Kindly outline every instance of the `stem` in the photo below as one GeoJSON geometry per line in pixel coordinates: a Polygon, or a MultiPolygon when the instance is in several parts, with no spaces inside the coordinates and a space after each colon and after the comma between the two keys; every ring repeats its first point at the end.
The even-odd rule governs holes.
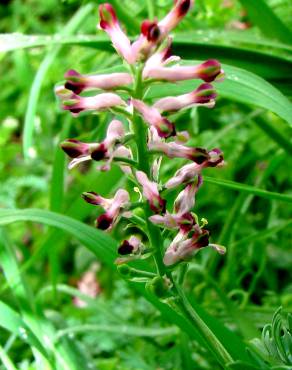
{"type": "Polygon", "coordinates": [[[234,362],[231,356],[222,344],[197,313],[192,306],[188,300],[184,292],[178,284],[174,282],[174,286],[180,299],[179,307],[180,306],[182,312],[195,324],[197,329],[200,333],[210,351],[212,352],[220,363],[224,367],[228,364],[234,362]]]}
{"type": "MultiPolygon", "coordinates": [[[[145,172],[149,177],[150,173],[150,168],[148,155],[147,140],[147,127],[144,123],[140,116],[134,111],[133,116],[133,127],[136,140],[138,156],[138,168],[145,172]]],[[[142,99],[144,91],[142,77],[142,67],[138,67],[135,74],[135,84],[133,97],[138,99],[142,99]]]]}

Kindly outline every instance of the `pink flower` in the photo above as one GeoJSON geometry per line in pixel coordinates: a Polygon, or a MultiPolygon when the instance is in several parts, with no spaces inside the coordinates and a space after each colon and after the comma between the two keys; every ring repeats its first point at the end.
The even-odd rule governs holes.
{"type": "Polygon", "coordinates": [[[170,158],[183,158],[191,160],[199,164],[203,162],[209,158],[208,152],[204,149],[195,147],[196,148],[188,147],[176,142],[170,142],[168,143],[160,141],[161,142],[150,142],[148,145],[149,149],[152,150],[162,152],[170,158]]]}
{"type": "MultiPolygon", "coordinates": [[[[98,267],[97,265],[93,265],[90,269],[83,274],[81,278],[77,283],[78,290],[83,294],[89,297],[94,298],[99,294],[101,290],[100,286],[96,277],[96,272],[98,267]]],[[[79,298],[80,297],[74,297],[73,302],[75,306],[82,308],[87,306],[87,303],[79,298]]]]}
{"type": "Polygon", "coordinates": [[[188,234],[183,233],[179,232],[167,249],[164,256],[163,260],[165,265],[168,266],[172,265],[180,261],[184,260],[188,260],[192,257],[194,253],[200,249],[209,245],[209,234],[208,230],[200,229],[198,225],[194,225],[196,226],[192,232],[192,236],[188,238],[188,234]]]}
{"type": "Polygon", "coordinates": [[[158,51],[147,59],[143,71],[143,77],[147,79],[149,71],[158,67],[162,67],[168,65],[169,63],[176,62],[180,60],[180,57],[172,55],[171,45],[172,43],[172,38],[168,37],[167,43],[163,49],[158,51]]]}
{"type": "Polygon", "coordinates": [[[179,229],[185,233],[190,231],[196,222],[193,215],[189,211],[194,207],[195,201],[195,195],[202,183],[202,179],[199,175],[197,183],[192,183],[187,185],[184,190],[180,192],[176,199],[174,203],[174,209],[175,213],[171,214],[167,212],[163,216],[159,215],[154,215],[149,217],[150,221],[161,226],[171,229],[179,229]]]}
{"type": "Polygon", "coordinates": [[[183,233],[187,232],[192,229],[193,226],[195,222],[195,220],[192,214],[188,212],[183,214],[178,213],[178,214],[174,213],[172,214],[166,211],[167,212],[163,215],[158,215],[156,214],[149,217],[149,220],[153,223],[165,228],[170,229],[180,229],[183,233]]]}
{"type": "Polygon", "coordinates": [[[166,182],[165,187],[167,188],[171,188],[179,186],[180,184],[192,182],[196,176],[199,176],[203,168],[210,167],[215,167],[222,166],[224,162],[223,160],[223,156],[222,152],[218,149],[214,149],[208,152],[209,158],[200,164],[194,163],[189,164],[185,165],[177,171],[171,179],[166,182]]]}
{"type": "Polygon", "coordinates": [[[65,74],[65,78],[67,81],[65,84],[65,88],[72,91],[76,94],[80,94],[83,90],[94,89],[112,90],[113,89],[121,86],[128,85],[132,83],[133,79],[131,75],[127,73],[114,73],[110,74],[90,75],[82,75],[74,70],[70,70],[65,74]]]}
{"type": "Polygon", "coordinates": [[[193,0],[176,0],[175,5],[172,9],[158,24],[159,28],[161,31],[162,37],[166,37],[169,32],[176,27],[178,23],[182,20],[190,9],[193,4],[193,0]]]}
{"type": "Polygon", "coordinates": [[[147,106],[145,103],[140,100],[135,99],[131,99],[131,101],[135,109],[141,114],[143,118],[150,126],[154,126],[158,133],[160,137],[162,137],[166,138],[175,134],[175,128],[173,124],[159,113],[159,112],[156,108],[147,106]]]}
{"type": "Polygon", "coordinates": [[[111,93],[102,93],[95,96],[89,97],[81,97],[75,94],[70,91],[71,95],[67,94],[64,98],[65,90],[61,90],[63,95],[60,96],[63,104],[62,108],[71,112],[73,116],[77,116],[80,112],[85,111],[89,111],[91,110],[96,111],[108,109],[117,106],[121,105],[125,105],[124,101],[117,94],[111,93]]]}
{"type": "Polygon", "coordinates": [[[84,143],[75,139],[68,139],[64,141],[63,141],[60,145],[64,152],[71,158],[76,158],[89,155],[90,151],[90,144],[84,143]]]}
{"type": "Polygon", "coordinates": [[[121,213],[121,209],[129,202],[129,195],[127,191],[123,189],[119,189],[116,193],[113,199],[104,198],[94,192],[88,192],[81,194],[84,200],[91,204],[98,205],[102,206],[106,212],[102,214],[97,218],[96,223],[96,227],[100,229],[110,231],[117,220],[121,213]]]}
{"type": "Polygon", "coordinates": [[[158,45],[159,40],[160,36],[160,31],[157,22],[153,21],[145,20],[141,26],[141,33],[137,40],[132,44],[132,50],[135,56],[135,60],[142,60],[147,59],[158,45]]]}
{"type": "Polygon", "coordinates": [[[100,23],[100,27],[107,32],[110,37],[114,47],[121,56],[130,64],[135,63],[135,55],[133,52],[132,47],[130,41],[126,35],[122,30],[120,26],[115,12],[113,7],[108,3],[99,5],[100,23]]]}
{"type": "Polygon", "coordinates": [[[223,72],[221,66],[219,62],[215,60],[209,60],[197,66],[180,66],[166,67],[160,66],[146,67],[143,72],[143,78],[149,78],[174,82],[185,80],[197,79],[201,79],[207,82],[211,82],[215,80],[218,76],[222,77],[223,72]]]}
{"type": "Polygon", "coordinates": [[[156,213],[165,212],[166,202],[164,199],[162,199],[159,193],[158,189],[158,185],[154,182],[150,181],[145,173],[141,171],[137,171],[136,173],[136,177],[138,181],[141,185],[143,189],[143,193],[144,197],[148,200],[150,207],[151,210],[156,213]]]}
{"type": "Polygon", "coordinates": [[[121,255],[127,255],[135,253],[138,251],[141,245],[141,239],[138,237],[134,235],[132,235],[128,240],[124,240],[121,244],[118,249],[118,253],[121,255]]]}
{"type": "Polygon", "coordinates": [[[155,103],[153,107],[158,109],[161,112],[166,112],[164,111],[172,112],[191,107],[196,106],[203,105],[207,107],[213,107],[215,103],[215,99],[217,95],[212,85],[206,83],[201,85],[194,91],[189,93],[174,97],[166,97],[159,100],[155,103]]]}
{"type": "Polygon", "coordinates": [[[96,161],[104,160],[106,159],[110,163],[115,155],[120,156],[115,154],[115,149],[117,145],[121,142],[125,134],[123,126],[121,122],[117,120],[112,120],[108,127],[106,138],[100,143],[83,143],[77,140],[71,139],[66,140],[61,144],[61,148],[73,159],[69,164],[69,169],[71,169],[77,165],[82,162],[87,161],[92,159],[96,161]]]}
{"type": "Polygon", "coordinates": [[[174,203],[174,209],[177,214],[184,214],[188,212],[194,207],[195,203],[195,195],[202,184],[202,178],[199,174],[198,178],[197,183],[191,183],[187,185],[186,186],[178,195],[174,203]]]}

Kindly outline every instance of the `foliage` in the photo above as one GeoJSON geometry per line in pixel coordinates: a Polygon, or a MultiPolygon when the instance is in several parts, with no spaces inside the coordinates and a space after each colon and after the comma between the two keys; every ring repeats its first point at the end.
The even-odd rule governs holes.
{"type": "MultiPolygon", "coordinates": [[[[83,72],[120,71],[124,68],[105,35],[96,29],[98,4],[87,1],[26,1],[1,1],[0,14],[1,102],[0,121],[0,226],[1,301],[0,306],[0,369],[156,369],[221,369],[198,332],[176,309],[151,295],[140,282],[124,282],[113,264],[117,256],[117,242],[128,236],[130,232],[122,221],[110,237],[90,226],[98,213],[80,199],[80,194],[90,189],[109,197],[121,185],[134,194],[132,182],[126,181],[116,164],[108,173],[98,173],[93,164],[68,172],[66,159],[58,144],[69,136],[85,141],[100,141],[103,137],[110,117],[105,113],[72,119],[61,111],[53,93],[56,82],[62,80],[65,72],[72,68],[83,72]],[[99,290],[95,299],[78,291],[78,283],[86,271],[94,271],[99,290]],[[87,304],[81,308],[75,305],[76,297],[87,304]]],[[[213,240],[227,247],[226,257],[219,257],[207,249],[202,250],[190,263],[184,282],[187,297],[196,311],[233,357],[232,369],[291,369],[291,317],[287,315],[287,323],[281,324],[280,305],[284,313],[291,312],[292,304],[291,267],[291,163],[291,70],[292,62],[291,29],[291,2],[287,0],[236,1],[198,0],[193,11],[174,32],[174,53],[182,56],[189,64],[214,57],[224,63],[226,81],[218,85],[219,98],[215,110],[194,109],[178,113],[176,119],[179,130],[188,130],[194,147],[221,147],[227,164],[220,170],[206,170],[204,187],[196,195],[196,212],[208,219],[213,240]]],[[[129,1],[126,8],[117,1],[111,1],[127,31],[134,37],[138,34],[140,22],[147,17],[162,17],[172,5],[172,0],[129,1]]],[[[147,98],[158,98],[167,92],[174,95],[190,90],[194,83],[188,81],[175,85],[155,85],[148,92],[147,98]]],[[[162,163],[162,173],[167,179],[183,161],[176,160],[162,163]]],[[[134,267],[147,269],[143,260],[134,267]]],[[[173,200],[174,196],[170,191],[166,199],[173,200]]],[[[164,239],[169,242],[169,235],[165,232],[164,239]]]]}

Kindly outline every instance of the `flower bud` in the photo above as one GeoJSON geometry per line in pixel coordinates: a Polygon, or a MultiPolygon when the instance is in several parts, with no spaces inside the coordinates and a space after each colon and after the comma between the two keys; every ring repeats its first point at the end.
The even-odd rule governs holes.
{"type": "Polygon", "coordinates": [[[162,116],[156,108],[147,106],[145,103],[139,100],[135,99],[131,99],[131,101],[134,107],[142,116],[145,121],[151,126],[155,127],[160,137],[166,138],[175,135],[175,128],[173,124],[169,120],[162,116]]]}
{"type": "Polygon", "coordinates": [[[80,156],[85,156],[89,154],[89,152],[90,146],[87,144],[74,139],[66,139],[68,140],[63,141],[60,145],[64,152],[71,158],[76,158],[80,156]]]}
{"type": "Polygon", "coordinates": [[[158,213],[165,212],[166,205],[166,201],[159,196],[158,185],[154,182],[150,181],[145,173],[141,171],[137,171],[136,173],[136,177],[138,181],[141,185],[143,189],[143,193],[144,197],[148,200],[150,207],[150,209],[154,212],[158,213]]]}
{"type": "Polygon", "coordinates": [[[133,79],[130,74],[126,73],[98,74],[100,75],[82,75],[74,70],[70,70],[64,75],[67,81],[65,84],[65,88],[72,91],[77,95],[81,93],[82,91],[90,89],[98,89],[109,90],[132,83],[133,79]]]}
{"type": "Polygon", "coordinates": [[[100,27],[107,32],[111,39],[112,43],[114,47],[117,51],[127,62],[127,63],[131,64],[135,63],[135,55],[133,52],[130,41],[126,35],[122,30],[120,26],[114,9],[111,4],[107,3],[99,5],[100,27]]]}
{"type": "Polygon", "coordinates": [[[203,105],[210,108],[214,106],[215,102],[214,98],[215,99],[217,95],[214,88],[211,84],[201,84],[195,91],[189,93],[174,97],[166,97],[159,100],[155,103],[153,107],[156,108],[161,112],[165,112],[166,111],[170,112],[174,112],[182,109],[189,108],[193,106],[203,105]]]}

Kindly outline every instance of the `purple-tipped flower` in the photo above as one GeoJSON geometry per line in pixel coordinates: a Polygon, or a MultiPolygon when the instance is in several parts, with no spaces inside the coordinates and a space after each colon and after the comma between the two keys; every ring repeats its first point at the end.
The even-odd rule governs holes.
{"type": "Polygon", "coordinates": [[[195,203],[195,195],[202,184],[202,176],[199,175],[197,181],[198,182],[188,184],[178,195],[174,203],[174,209],[177,214],[184,214],[188,212],[194,207],[195,203]]]}
{"type": "Polygon", "coordinates": [[[197,66],[178,66],[168,67],[158,66],[148,67],[144,69],[143,74],[143,78],[150,78],[159,80],[163,80],[173,82],[195,79],[201,79],[207,82],[211,82],[215,80],[217,76],[222,76],[222,72],[220,63],[215,60],[209,60],[197,66]]]}
{"type": "Polygon", "coordinates": [[[135,99],[131,99],[131,101],[135,109],[142,115],[144,120],[151,126],[154,126],[158,133],[160,137],[166,138],[175,135],[175,128],[173,124],[159,113],[159,112],[156,108],[152,107],[150,107],[143,102],[139,100],[135,99]]]}
{"type": "Polygon", "coordinates": [[[200,229],[198,225],[195,225],[191,238],[185,233],[179,232],[167,249],[163,259],[164,265],[168,266],[172,265],[180,261],[190,259],[196,251],[200,249],[209,245],[209,234],[208,230],[200,229]]]}
{"type": "Polygon", "coordinates": [[[64,141],[60,144],[60,145],[64,152],[71,158],[76,158],[81,156],[85,156],[89,155],[90,151],[90,145],[86,143],[81,142],[75,139],[68,139],[64,141]]]}
{"type": "Polygon", "coordinates": [[[110,74],[90,75],[82,75],[74,70],[68,70],[64,76],[67,81],[65,84],[65,88],[72,91],[77,95],[81,93],[82,91],[90,89],[96,89],[111,90],[118,87],[128,85],[132,83],[133,79],[131,75],[127,73],[114,73],[110,74]]]}
{"type": "Polygon", "coordinates": [[[224,162],[222,152],[218,149],[214,149],[208,152],[209,158],[200,164],[195,163],[187,164],[178,170],[171,179],[166,182],[165,187],[167,188],[171,188],[179,186],[180,184],[192,182],[201,172],[203,168],[210,167],[215,167],[222,166],[224,162]]]}
{"type": "Polygon", "coordinates": [[[141,239],[138,237],[134,235],[132,235],[128,240],[124,240],[121,244],[118,249],[118,253],[121,255],[127,255],[135,253],[138,251],[141,244],[141,239]]]}
{"type": "Polygon", "coordinates": [[[176,0],[174,6],[168,14],[160,21],[159,21],[158,25],[161,31],[162,37],[166,37],[172,29],[174,29],[177,25],[186,15],[190,9],[193,4],[193,0],[176,0]]]}
{"type": "Polygon", "coordinates": [[[155,53],[150,57],[147,60],[144,67],[143,72],[143,78],[147,78],[148,76],[149,71],[153,69],[165,66],[173,62],[178,62],[180,59],[180,57],[172,55],[172,48],[171,50],[172,38],[168,37],[167,41],[164,47],[160,50],[155,53]]]}
{"type": "Polygon", "coordinates": [[[144,197],[148,200],[150,207],[150,209],[154,212],[158,213],[165,212],[166,202],[164,199],[162,199],[159,193],[158,189],[158,185],[154,182],[150,181],[145,173],[141,171],[137,171],[136,173],[136,177],[138,181],[141,185],[143,189],[143,193],[144,197]]]}
{"type": "Polygon", "coordinates": [[[156,21],[145,20],[141,26],[141,33],[137,40],[132,44],[132,49],[136,60],[144,60],[148,58],[148,57],[158,45],[160,37],[160,30],[158,26],[156,21]]]}
{"type": "Polygon", "coordinates": [[[115,154],[116,146],[119,145],[125,134],[122,122],[116,120],[112,120],[108,127],[106,138],[100,143],[84,143],[77,140],[71,139],[65,140],[61,145],[62,149],[72,158],[73,158],[68,167],[71,169],[75,166],[82,162],[90,160],[100,161],[101,160],[106,160],[109,162],[104,166],[109,166],[110,163],[115,155],[117,156],[126,157],[131,153],[122,152],[115,154]]]}
{"type": "Polygon", "coordinates": [[[162,152],[170,158],[183,158],[191,160],[198,164],[202,163],[209,158],[209,154],[205,149],[196,147],[194,148],[183,145],[176,142],[171,142],[167,143],[162,141],[158,142],[153,142],[148,144],[149,149],[152,150],[162,152]]]}
{"type": "Polygon", "coordinates": [[[179,96],[171,97],[166,97],[159,100],[155,103],[153,107],[158,109],[161,112],[174,112],[185,108],[189,108],[193,106],[198,106],[203,105],[209,108],[213,107],[215,103],[215,99],[217,95],[213,86],[206,83],[199,86],[195,91],[185,94],[179,96]]]}
{"type": "Polygon", "coordinates": [[[109,125],[107,131],[106,138],[97,146],[94,149],[91,153],[91,158],[96,161],[99,161],[105,159],[109,159],[115,147],[123,138],[125,134],[124,128],[122,122],[118,120],[113,120],[109,125]]]}
{"type": "Polygon", "coordinates": [[[108,199],[101,196],[95,192],[91,191],[92,192],[86,192],[82,193],[82,198],[88,203],[94,205],[99,205],[103,207],[104,209],[108,209],[111,205],[112,203],[112,199],[108,199]]]}
{"type": "Polygon", "coordinates": [[[194,207],[195,201],[195,195],[202,183],[202,179],[199,175],[197,183],[192,183],[187,185],[184,190],[181,191],[177,197],[174,203],[174,212],[176,213],[171,214],[167,212],[163,215],[154,215],[149,217],[149,220],[153,223],[171,229],[180,229],[184,233],[189,232],[193,226],[196,222],[193,215],[189,211],[194,207]]]}
{"type": "Polygon", "coordinates": [[[114,47],[121,56],[130,64],[135,63],[135,55],[133,52],[132,47],[130,41],[126,35],[123,31],[120,26],[114,9],[111,4],[107,3],[99,5],[100,24],[100,28],[106,31],[110,37],[114,47]]]}
{"type": "Polygon", "coordinates": [[[85,111],[91,111],[89,110],[97,111],[111,108],[117,106],[121,105],[125,105],[124,101],[117,94],[111,93],[102,93],[92,97],[81,97],[71,92],[71,96],[66,97],[66,99],[62,99],[63,107],[64,110],[68,110],[74,115],[72,116],[77,116],[80,112],[85,111]]]}
{"type": "Polygon", "coordinates": [[[100,229],[109,231],[117,221],[118,218],[121,212],[121,208],[123,208],[129,201],[129,195],[127,191],[123,189],[119,189],[116,193],[113,199],[104,198],[94,192],[87,192],[82,195],[84,200],[89,203],[95,205],[100,205],[106,212],[102,214],[97,218],[96,223],[96,227],[100,229]]]}

